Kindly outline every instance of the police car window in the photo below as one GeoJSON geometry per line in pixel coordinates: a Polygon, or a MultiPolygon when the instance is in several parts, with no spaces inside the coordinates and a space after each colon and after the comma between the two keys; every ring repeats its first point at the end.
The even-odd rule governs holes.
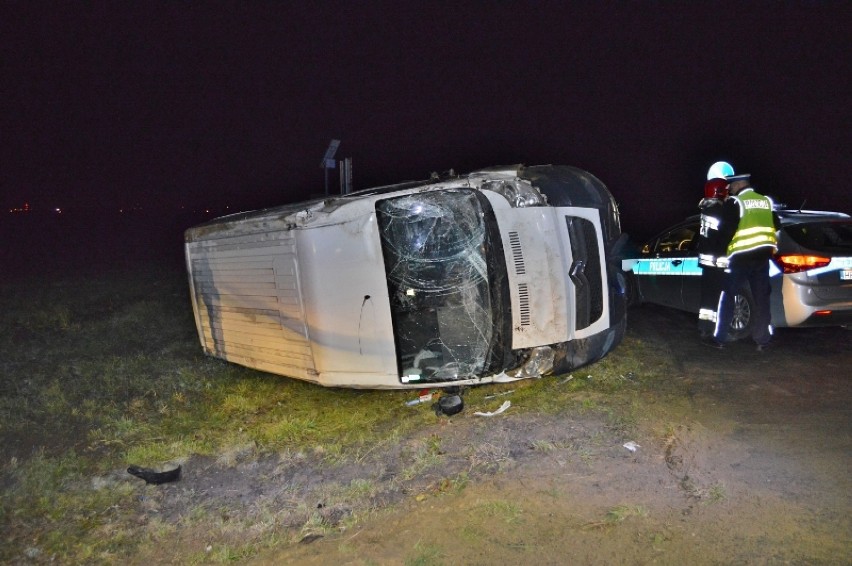
{"type": "Polygon", "coordinates": [[[848,253],[852,248],[852,222],[826,222],[824,223],[802,223],[786,227],[785,231],[796,243],[814,251],[848,253]]]}
{"type": "Polygon", "coordinates": [[[697,244],[697,228],[693,227],[682,227],[664,234],[657,242],[655,248],[655,252],[666,254],[675,254],[694,249],[697,244]]]}
{"type": "Polygon", "coordinates": [[[697,224],[689,228],[691,234],[690,239],[688,243],[684,249],[691,251],[697,251],[699,242],[699,232],[700,228],[698,224],[697,224]]]}

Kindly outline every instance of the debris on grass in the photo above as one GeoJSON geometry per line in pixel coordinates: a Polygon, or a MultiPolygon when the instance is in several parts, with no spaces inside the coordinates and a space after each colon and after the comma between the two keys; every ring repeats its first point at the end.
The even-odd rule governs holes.
{"type": "Polygon", "coordinates": [[[516,391],[513,389],[508,391],[487,395],[484,398],[484,400],[489,400],[494,398],[511,394],[512,394],[516,391]]]}
{"type": "Polygon", "coordinates": [[[511,401],[506,400],[496,411],[490,412],[475,412],[474,415],[476,416],[489,417],[497,415],[507,410],[511,405],[511,401]]]}
{"type": "Polygon", "coordinates": [[[175,468],[164,471],[158,471],[153,469],[132,465],[127,468],[128,473],[143,480],[148,484],[157,485],[176,481],[180,479],[181,471],[181,466],[179,465],[175,468]]]}
{"type": "Polygon", "coordinates": [[[405,403],[408,406],[414,406],[420,404],[425,403],[433,399],[433,393],[428,390],[423,390],[419,393],[419,397],[416,399],[410,400],[405,403]]]}
{"type": "Polygon", "coordinates": [[[435,412],[436,416],[446,415],[447,416],[451,416],[461,412],[465,406],[461,395],[455,394],[448,394],[439,398],[437,402],[433,404],[433,409],[435,412]]]}

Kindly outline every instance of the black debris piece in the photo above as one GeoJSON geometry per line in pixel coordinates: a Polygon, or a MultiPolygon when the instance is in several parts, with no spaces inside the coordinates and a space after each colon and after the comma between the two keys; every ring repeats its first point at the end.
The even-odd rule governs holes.
{"type": "Polygon", "coordinates": [[[144,480],[148,484],[152,484],[156,485],[176,481],[180,479],[181,471],[181,466],[179,465],[174,469],[161,472],[148,468],[144,468],[139,466],[132,465],[127,468],[127,473],[144,480]]]}
{"type": "Polygon", "coordinates": [[[445,395],[439,398],[437,402],[433,406],[436,416],[444,415],[451,416],[459,413],[464,409],[464,404],[461,395],[455,395],[445,395]]]}

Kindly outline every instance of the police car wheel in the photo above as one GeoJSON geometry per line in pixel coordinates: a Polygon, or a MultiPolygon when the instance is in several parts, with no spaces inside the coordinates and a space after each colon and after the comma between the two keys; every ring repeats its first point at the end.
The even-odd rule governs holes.
{"type": "Polygon", "coordinates": [[[746,288],[741,290],[734,298],[734,312],[730,327],[730,334],[733,339],[740,339],[749,336],[754,323],[754,300],[749,289],[746,288]]]}

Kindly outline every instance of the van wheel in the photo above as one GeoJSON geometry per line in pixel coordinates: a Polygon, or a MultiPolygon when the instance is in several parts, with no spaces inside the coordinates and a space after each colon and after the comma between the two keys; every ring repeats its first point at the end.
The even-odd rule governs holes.
{"type": "Polygon", "coordinates": [[[638,286],[638,282],[635,275],[631,273],[622,273],[624,280],[625,294],[628,308],[641,305],[642,301],[638,286]]]}
{"type": "Polygon", "coordinates": [[[738,340],[750,336],[754,322],[754,300],[750,290],[748,288],[740,290],[734,298],[734,302],[733,317],[730,326],[730,334],[733,339],[738,340]]]}

